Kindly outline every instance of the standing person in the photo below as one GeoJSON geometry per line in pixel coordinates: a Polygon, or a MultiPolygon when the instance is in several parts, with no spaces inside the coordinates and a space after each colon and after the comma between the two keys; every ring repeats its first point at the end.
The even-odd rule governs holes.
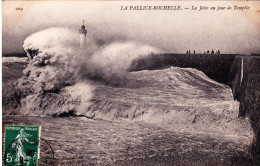
{"type": "Polygon", "coordinates": [[[31,156],[26,156],[26,153],[24,149],[24,143],[26,142],[30,144],[34,144],[34,142],[32,142],[27,138],[33,136],[29,134],[24,131],[24,129],[21,129],[19,134],[17,135],[16,140],[17,140],[16,145],[16,151],[17,153],[15,161],[19,163],[24,163],[29,160],[29,157],[31,156]]]}

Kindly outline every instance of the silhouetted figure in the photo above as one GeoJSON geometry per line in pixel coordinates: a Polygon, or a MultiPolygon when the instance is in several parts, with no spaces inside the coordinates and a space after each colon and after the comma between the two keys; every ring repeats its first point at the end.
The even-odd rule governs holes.
{"type": "Polygon", "coordinates": [[[220,54],[220,51],[218,49],[218,54],[220,54]]]}
{"type": "Polygon", "coordinates": [[[189,54],[191,54],[190,50],[189,49],[189,54]]]}
{"type": "Polygon", "coordinates": [[[188,53],[188,49],[186,53],[187,55],[188,53]]]}
{"type": "Polygon", "coordinates": [[[195,51],[194,49],[194,53],[195,55],[195,51]]]}
{"type": "Polygon", "coordinates": [[[208,50],[207,53],[208,54],[211,52],[208,50]]]}
{"type": "Polygon", "coordinates": [[[214,51],[212,49],[211,54],[214,54],[214,51]]]}

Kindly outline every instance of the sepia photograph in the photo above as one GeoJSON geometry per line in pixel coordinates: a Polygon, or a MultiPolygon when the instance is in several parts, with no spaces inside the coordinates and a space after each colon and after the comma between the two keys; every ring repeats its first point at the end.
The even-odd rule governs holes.
{"type": "Polygon", "coordinates": [[[254,1],[2,1],[2,153],[2,164],[6,166],[49,166],[100,165],[123,166],[156,165],[167,166],[260,166],[260,1],[254,1]]]}

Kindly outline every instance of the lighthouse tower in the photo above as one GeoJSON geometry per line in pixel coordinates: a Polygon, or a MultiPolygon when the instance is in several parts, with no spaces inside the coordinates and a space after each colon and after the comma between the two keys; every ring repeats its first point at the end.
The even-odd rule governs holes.
{"type": "Polygon", "coordinates": [[[86,38],[87,30],[85,29],[84,20],[83,21],[83,25],[82,25],[80,30],[79,28],[80,38],[80,48],[85,48],[86,44],[86,38]]]}

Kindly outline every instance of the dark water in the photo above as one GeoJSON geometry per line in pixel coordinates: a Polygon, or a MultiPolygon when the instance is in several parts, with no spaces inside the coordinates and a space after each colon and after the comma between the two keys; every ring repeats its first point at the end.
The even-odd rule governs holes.
{"type": "Polygon", "coordinates": [[[54,159],[49,155],[44,154],[51,152],[46,149],[46,144],[41,143],[41,157],[40,162],[43,166],[48,159],[50,164],[52,160],[55,165],[145,165],[260,165],[259,160],[253,159],[247,152],[248,146],[244,139],[233,139],[235,138],[220,135],[198,134],[169,130],[153,125],[145,123],[137,123],[122,121],[115,121],[93,120],[82,117],[70,117],[64,118],[41,117],[3,116],[3,124],[8,124],[12,123],[16,124],[41,125],[41,136],[42,140],[46,140],[54,152],[54,159]]]}

